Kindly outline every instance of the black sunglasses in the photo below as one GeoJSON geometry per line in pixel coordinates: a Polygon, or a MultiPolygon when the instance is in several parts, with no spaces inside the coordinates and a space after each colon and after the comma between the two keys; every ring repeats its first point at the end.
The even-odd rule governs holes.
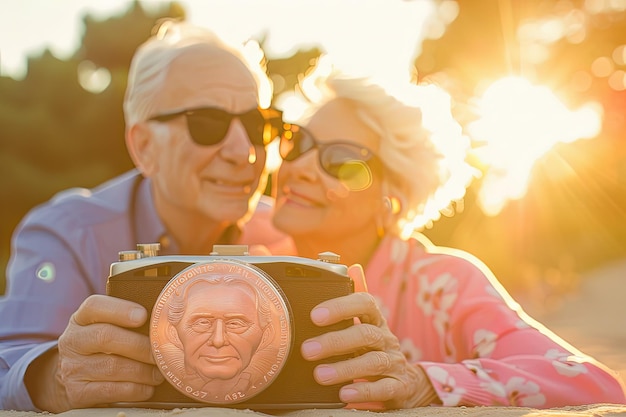
{"type": "Polygon", "coordinates": [[[205,146],[215,145],[221,142],[225,137],[233,119],[238,118],[242,123],[252,144],[260,146],[266,146],[278,136],[282,136],[283,130],[282,112],[278,110],[256,108],[240,114],[234,114],[219,108],[204,107],[184,110],[176,112],[154,116],[147,120],[151,121],[166,122],[181,116],[185,116],[189,133],[195,143],[205,146]]]}
{"type": "Polygon", "coordinates": [[[366,189],[372,184],[373,178],[372,170],[376,169],[379,173],[382,169],[382,162],[372,151],[367,148],[348,141],[335,141],[322,143],[318,142],[312,134],[304,128],[296,125],[287,125],[288,128],[280,138],[279,153],[284,161],[293,161],[312,149],[318,149],[319,164],[326,173],[344,183],[350,190],[357,191],[366,189]]]}

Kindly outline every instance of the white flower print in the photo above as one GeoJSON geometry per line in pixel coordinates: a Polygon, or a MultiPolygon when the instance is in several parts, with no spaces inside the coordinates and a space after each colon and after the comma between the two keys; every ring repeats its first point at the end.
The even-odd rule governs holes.
{"type": "MultiPolygon", "coordinates": [[[[447,272],[436,277],[430,285],[427,276],[423,275],[419,275],[420,283],[420,289],[415,301],[420,309],[421,308],[426,316],[433,316],[433,324],[435,329],[439,335],[444,336],[450,326],[450,318],[448,312],[456,300],[458,295],[456,291],[457,281],[447,272]]],[[[452,352],[445,352],[446,356],[450,356],[452,352]]]]}
{"type": "Polygon", "coordinates": [[[411,338],[405,338],[400,341],[400,349],[406,358],[409,363],[414,363],[422,359],[423,354],[421,350],[416,346],[411,338]]]}
{"type": "Polygon", "coordinates": [[[500,382],[494,379],[490,376],[488,371],[483,368],[481,363],[477,360],[466,360],[462,362],[468,369],[474,373],[481,382],[480,385],[483,388],[488,392],[496,396],[503,398],[507,397],[506,391],[504,385],[500,382]]]}
{"type": "Polygon", "coordinates": [[[435,257],[430,257],[432,258],[420,259],[416,260],[412,263],[410,267],[410,272],[412,276],[417,275],[420,273],[421,269],[438,262],[438,259],[435,257]]]}
{"type": "Polygon", "coordinates": [[[551,349],[546,352],[545,357],[553,359],[552,364],[557,372],[561,375],[570,377],[574,377],[582,373],[587,373],[588,370],[583,363],[584,359],[581,358],[566,352],[561,352],[556,349],[551,349]]]}
{"type": "Polygon", "coordinates": [[[403,264],[409,250],[408,242],[398,239],[394,239],[391,243],[390,258],[391,262],[395,264],[403,264]]]}
{"type": "Polygon", "coordinates": [[[546,398],[540,391],[539,385],[534,382],[526,380],[521,377],[513,377],[506,383],[505,388],[510,406],[542,407],[546,402],[546,398]]]}
{"type": "Polygon", "coordinates": [[[420,290],[417,296],[417,304],[424,312],[428,317],[436,312],[447,312],[454,304],[458,295],[456,291],[456,280],[448,273],[444,273],[435,278],[431,285],[428,282],[428,278],[424,275],[420,275],[420,290]]]}
{"type": "Polygon", "coordinates": [[[479,329],[474,332],[473,338],[474,346],[475,344],[474,350],[478,358],[479,357],[489,357],[495,348],[496,344],[497,335],[493,332],[486,329],[479,329]]]}
{"type": "Polygon", "coordinates": [[[437,330],[442,336],[441,351],[444,356],[443,360],[447,363],[454,363],[458,362],[456,354],[458,352],[454,343],[454,335],[449,330],[449,319],[447,315],[445,315],[445,319],[441,317],[441,321],[437,316],[433,321],[434,325],[437,330]]]}
{"type": "Polygon", "coordinates": [[[436,389],[441,400],[444,406],[459,406],[462,396],[467,392],[464,388],[456,386],[456,380],[444,369],[437,366],[432,366],[427,368],[427,373],[436,389]]]}

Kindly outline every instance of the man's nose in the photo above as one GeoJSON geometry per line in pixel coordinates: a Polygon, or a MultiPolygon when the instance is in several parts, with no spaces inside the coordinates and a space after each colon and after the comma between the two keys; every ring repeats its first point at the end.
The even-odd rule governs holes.
{"type": "Polygon", "coordinates": [[[224,321],[218,318],[215,323],[215,329],[210,339],[209,340],[210,344],[217,348],[221,347],[228,344],[227,334],[226,334],[224,321]]]}
{"type": "Polygon", "coordinates": [[[235,117],[232,120],[221,147],[220,152],[225,159],[234,163],[252,163],[256,162],[256,151],[249,138],[247,131],[239,118],[235,117]]]}

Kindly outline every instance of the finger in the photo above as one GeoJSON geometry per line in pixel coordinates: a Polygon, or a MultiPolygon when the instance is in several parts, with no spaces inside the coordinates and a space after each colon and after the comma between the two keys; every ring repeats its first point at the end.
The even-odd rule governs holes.
{"type": "Polygon", "coordinates": [[[72,319],[77,325],[84,326],[95,323],[109,323],[124,327],[137,327],[143,324],[147,318],[147,312],[145,308],[139,304],[130,301],[103,295],[92,295],[83,302],[77,311],[73,314],[72,319]]]}
{"type": "Polygon", "coordinates": [[[59,351],[61,355],[66,356],[74,354],[83,355],[88,355],[100,353],[112,354],[146,363],[154,363],[149,337],[131,330],[108,324],[97,323],[87,326],[74,326],[69,332],[65,332],[59,339],[59,351]]]}
{"type": "Polygon", "coordinates": [[[272,255],[270,250],[264,245],[251,245],[249,249],[249,255],[256,256],[270,256],[272,255]]]}
{"type": "Polygon", "coordinates": [[[367,292],[367,284],[365,279],[365,275],[362,266],[359,264],[354,264],[348,267],[348,275],[354,283],[356,293],[357,292],[367,292]]]}
{"type": "Polygon", "coordinates": [[[311,319],[317,326],[324,326],[336,323],[341,321],[358,317],[362,323],[369,323],[377,326],[383,324],[384,320],[379,310],[373,297],[369,293],[363,292],[357,292],[352,294],[325,301],[317,305],[311,312],[311,319]]]}
{"type": "Polygon", "coordinates": [[[164,381],[163,375],[156,366],[113,355],[98,354],[79,358],[60,361],[60,371],[65,384],[84,385],[90,382],[116,382],[123,381],[143,385],[157,385],[164,381]]]}
{"type": "Polygon", "coordinates": [[[385,352],[377,351],[373,351],[357,357],[329,364],[318,365],[314,371],[314,377],[317,382],[322,385],[331,385],[365,378],[370,379],[379,379],[383,375],[388,375],[391,368],[391,359],[385,352]]]}
{"type": "Polygon", "coordinates": [[[358,382],[344,386],[340,390],[339,395],[342,402],[349,403],[376,402],[384,402],[394,400],[397,396],[401,396],[405,389],[402,383],[396,379],[392,378],[384,378],[376,381],[372,381],[358,382]]]}
{"type": "Polygon", "coordinates": [[[362,350],[384,350],[386,340],[384,331],[378,327],[366,324],[358,324],[342,330],[325,333],[316,337],[306,340],[301,347],[301,352],[304,359],[309,360],[318,360],[344,354],[353,353],[362,350]]]}
{"type": "Polygon", "coordinates": [[[72,393],[69,398],[70,403],[74,409],[83,408],[88,408],[97,405],[107,404],[121,402],[136,402],[145,401],[151,398],[154,393],[154,386],[139,384],[128,382],[89,382],[79,391],[67,390],[72,393]]]}

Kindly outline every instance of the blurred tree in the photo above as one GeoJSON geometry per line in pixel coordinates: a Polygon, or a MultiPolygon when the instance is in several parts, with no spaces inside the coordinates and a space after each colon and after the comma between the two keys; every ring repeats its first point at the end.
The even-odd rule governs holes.
{"type": "Polygon", "coordinates": [[[125,149],[122,104],[130,58],[137,46],[149,37],[152,28],[159,19],[166,17],[184,18],[184,13],[176,3],[165,5],[162,9],[149,13],[135,0],[123,16],[97,21],[88,16],[84,17],[85,30],[82,45],[70,60],[65,61],[57,59],[47,49],[39,56],[29,58],[27,73],[24,79],[19,81],[0,76],[0,147],[0,200],[12,203],[5,206],[0,234],[0,293],[4,292],[4,273],[9,254],[10,235],[22,216],[35,205],[43,202],[60,190],[71,187],[90,187],[133,167],[125,149]],[[79,82],[79,65],[86,60],[106,69],[111,76],[107,88],[97,94],[86,91],[79,82]]]}
{"type": "MultiPolygon", "coordinates": [[[[456,103],[456,117],[463,122],[477,117],[470,101],[487,84],[507,75],[523,76],[538,84],[548,86],[562,101],[575,106],[590,101],[601,103],[604,109],[603,129],[596,138],[557,146],[535,164],[527,195],[521,200],[512,202],[496,217],[485,217],[476,206],[474,190],[482,185],[479,179],[473,184],[465,201],[465,211],[451,218],[444,218],[425,233],[435,241],[466,249],[482,258],[510,290],[538,282],[527,275],[530,269],[542,279],[555,281],[553,270],[562,270],[564,279],[571,279],[570,271],[582,272],[603,263],[626,255],[626,226],[623,221],[626,209],[626,143],[623,136],[626,126],[626,88],[611,88],[608,75],[593,73],[598,60],[613,57],[617,49],[626,44],[626,12],[618,7],[611,9],[611,2],[540,0],[510,1],[506,0],[484,0],[480,2],[456,2],[460,12],[441,38],[424,41],[422,54],[414,61],[421,78],[435,78],[450,90],[456,103]]],[[[612,65],[616,75],[626,67],[613,59],[612,65]]]]}
{"type": "Polygon", "coordinates": [[[134,0],[125,14],[100,21],[93,18],[89,15],[83,16],[84,32],[81,46],[77,53],[80,58],[91,61],[98,67],[102,67],[112,70],[118,68],[127,69],[137,46],[148,38],[158,20],[167,17],[185,20],[186,14],[182,6],[177,2],[167,3],[163,2],[158,11],[150,13],[146,11],[138,0],[134,0]]]}

